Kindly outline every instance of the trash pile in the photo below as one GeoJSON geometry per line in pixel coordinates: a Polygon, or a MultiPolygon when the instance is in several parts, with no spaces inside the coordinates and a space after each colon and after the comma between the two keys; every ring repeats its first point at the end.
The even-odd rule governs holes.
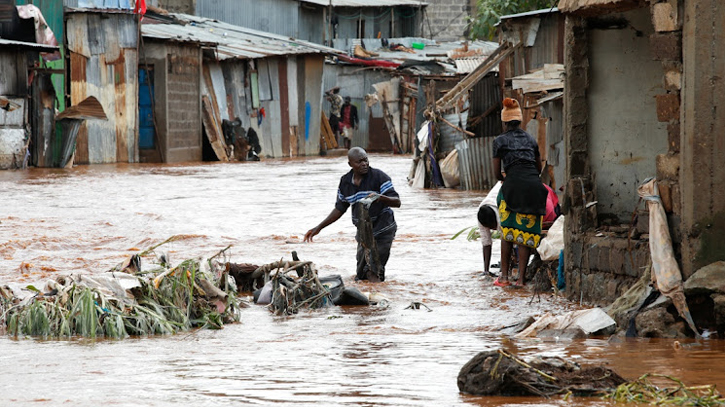
{"type": "Polygon", "coordinates": [[[261,305],[267,305],[270,310],[277,315],[289,315],[297,313],[302,309],[314,309],[337,305],[371,305],[369,297],[353,287],[345,287],[341,276],[335,275],[320,278],[313,263],[309,261],[299,261],[296,252],[292,252],[294,261],[279,261],[258,267],[252,271],[250,265],[229,264],[226,269],[235,270],[232,275],[237,279],[239,291],[253,291],[253,298],[255,303],[261,305]]]}
{"type": "Polygon", "coordinates": [[[107,273],[96,275],[83,274],[62,276],[44,283],[40,289],[33,285],[21,286],[16,284],[0,287],[0,329],[4,328],[9,335],[23,335],[58,338],[71,336],[121,338],[159,334],[172,334],[195,328],[219,329],[225,324],[239,321],[239,310],[246,305],[236,297],[236,285],[216,258],[224,253],[228,248],[205,261],[198,259],[188,259],[173,267],[163,261],[148,270],[141,270],[141,257],[151,252],[153,248],[140,254],[129,257],[126,261],[107,273]]]}
{"type": "Polygon", "coordinates": [[[556,395],[595,396],[603,396],[627,381],[611,369],[598,366],[584,367],[557,357],[541,358],[527,362],[500,348],[499,350],[481,352],[462,367],[457,380],[459,391],[469,394],[487,396],[533,396],[550,397],[556,395]]]}
{"type": "Polygon", "coordinates": [[[241,309],[249,305],[239,298],[241,294],[252,294],[255,303],[266,305],[277,315],[295,314],[302,309],[313,309],[336,305],[369,305],[385,299],[370,301],[369,297],[355,288],[346,288],[340,275],[319,278],[313,262],[298,260],[296,252],[292,252],[293,261],[282,260],[260,266],[247,263],[230,263],[227,253],[229,246],[207,259],[198,258],[185,260],[172,268],[165,254],[157,255],[158,261],[145,269],[141,268],[141,259],[154,253],[158,247],[176,239],[171,238],[127,259],[104,274],[71,274],[34,285],[10,284],[0,287],[0,333],[56,338],[78,336],[93,338],[99,337],[116,338],[162,334],[173,334],[195,328],[221,329],[224,324],[239,322],[241,309]]]}

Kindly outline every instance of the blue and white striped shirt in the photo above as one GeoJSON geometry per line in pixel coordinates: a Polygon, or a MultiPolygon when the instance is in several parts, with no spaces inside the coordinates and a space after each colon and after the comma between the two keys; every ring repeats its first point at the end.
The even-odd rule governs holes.
{"type": "MultiPolygon", "coordinates": [[[[399,197],[393,186],[392,182],[389,176],[380,170],[370,167],[366,175],[357,187],[353,182],[353,172],[352,170],[342,176],[339,184],[335,206],[339,210],[344,213],[352,205],[358,205],[359,201],[372,193],[376,193],[392,197],[399,197]]],[[[371,206],[369,211],[373,225],[373,235],[377,236],[396,229],[396,225],[392,209],[383,205],[376,200],[371,206]]],[[[356,227],[358,223],[357,210],[355,206],[352,212],[352,222],[356,227]]]]}

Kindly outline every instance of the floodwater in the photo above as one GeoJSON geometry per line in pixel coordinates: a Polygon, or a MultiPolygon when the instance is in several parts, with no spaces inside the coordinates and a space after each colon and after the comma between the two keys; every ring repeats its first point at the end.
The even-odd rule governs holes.
{"type": "Polygon", "coordinates": [[[501,335],[495,329],[527,317],[579,309],[579,305],[543,294],[538,302],[526,290],[498,289],[482,276],[481,243],[449,238],[461,229],[475,224],[475,211],[484,193],[449,190],[412,190],[406,183],[410,162],[408,157],[371,155],[371,165],[389,173],[403,203],[395,212],[399,230],[386,273],[387,281],[376,285],[354,282],[355,232],[348,214],[319,234],[313,243],[302,243],[303,234],[332,211],[339,177],[349,169],[345,158],[317,158],[228,164],[83,166],[68,170],[0,171],[0,283],[32,283],[66,273],[102,273],[132,254],[178,234],[185,237],[161,247],[173,264],[194,256],[210,256],[231,244],[231,261],[263,264],[290,257],[291,250],[316,264],[321,275],[342,274],[346,284],[381,294],[390,300],[388,307],[340,307],[302,312],[291,317],[273,316],[265,307],[253,305],[243,310],[241,322],[218,331],[204,330],[176,335],[115,340],[45,340],[0,336],[0,405],[27,406],[236,406],[240,405],[485,406],[501,405],[588,406],[609,405],[600,399],[484,398],[459,394],[455,380],[461,367],[478,352],[503,347],[524,356],[539,354],[564,356],[580,363],[605,364],[631,380],[647,372],[674,375],[693,385],[714,384],[725,389],[725,342],[710,339],[676,350],[671,340],[517,340],[501,335]],[[405,309],[413,301],[424,302],[432,311],[405,309]]]}

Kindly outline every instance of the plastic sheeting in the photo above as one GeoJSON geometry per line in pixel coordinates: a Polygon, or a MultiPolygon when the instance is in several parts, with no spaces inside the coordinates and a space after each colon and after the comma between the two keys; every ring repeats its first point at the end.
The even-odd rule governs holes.
{"type": "Polygon", "coordinates": [[[549,229],[546,237],[542,239],[537,251],[543,261],[550,261],[558,259],[561,250],[564,250],[565,243],[564,242],[564,228],[565,216],[559,216],[549,229]]]}
{"type": "Polygon", "coordinates": [[[652,279],[659,291],[666,296],[672,299],[680,314],[688,323],[691,329],[699,336],[699,332],[696,328],[689,311],[684,294],[681,273],[673,251],[671,238],[665,213],[658,191],[655,178],[648,178],[638,188],[638,195],[645,200],[649,211],[649,242],[652,264],[652,279]]]}
{"type": "MultiPolygon", "coordinates": [[[[34,19],[35,35],[36,43],[45,45],[58,46],[58,43],[53,32],[49,27],[39,8],[34,5],[22,5],[17,7],[19,16],[23,19],[34,19]]],[[[52,61],[60,59],[60,53],[57,51],[52,53],[41,53],[41,55],[45,61],[52,61]]]]}

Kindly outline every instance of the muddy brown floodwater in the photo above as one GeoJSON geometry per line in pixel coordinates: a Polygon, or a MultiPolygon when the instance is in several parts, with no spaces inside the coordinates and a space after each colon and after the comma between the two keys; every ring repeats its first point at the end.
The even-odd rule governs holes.
{"type": "Polygon", "coordinates": [[[449,238],[460,229],[475,224],[475,211],[484,193],[449,190],[413,190],[406,184],[410,157],[371,155],[370,164],[389,173],[403,203],[395,212],[399,228],[384,284],[355,284],[354,231],[349,214],[323,231],[312,244],[301,244],[304,233],[325,217],[333,207],[339,177],[349,169],[345,158],[318,158],[231,164],[81,166],[70,170],[0,171],[0,283],[30,283],[68,273],[103,273],[129,255],[178,234],[186,237],[164,247],[173,263],[196,256],[209,256],[232,244],[232,261],[262,264],[290,257],[292,249],[318,266],[321,275],[341,274],[348,285],[379,293],[391,301],[387,307],[333,308],[303,312],[290,317],[273,316],[264,306],[253,306],[243,311],[241,322],[218,331],[205,330],[171,336],[107,340],[45,340],[0,336],[0,405],[148,406],[325,405],[456,406],[469,405],[609,405],[600,399],[550,400],[527,398],[483,398],[459,394],[455,381],[460,368],[479,351],[505,347],[522,355],[558,355],[584,363],[606,364],[631,380],[646,372],[676,375],[691,384],[715,384],[725,388],[725,347],[723,341],[707,340],[676,350],[669,340],[516,340],[502,336],[494,329],[531,315],[578,309],[578,305],[546,295],[531,304],[527,291],[498,289],[482,276],[481,243],[449,238]],[[404,309],[413,301],[424,302],[432,311],[404,309]]]}

